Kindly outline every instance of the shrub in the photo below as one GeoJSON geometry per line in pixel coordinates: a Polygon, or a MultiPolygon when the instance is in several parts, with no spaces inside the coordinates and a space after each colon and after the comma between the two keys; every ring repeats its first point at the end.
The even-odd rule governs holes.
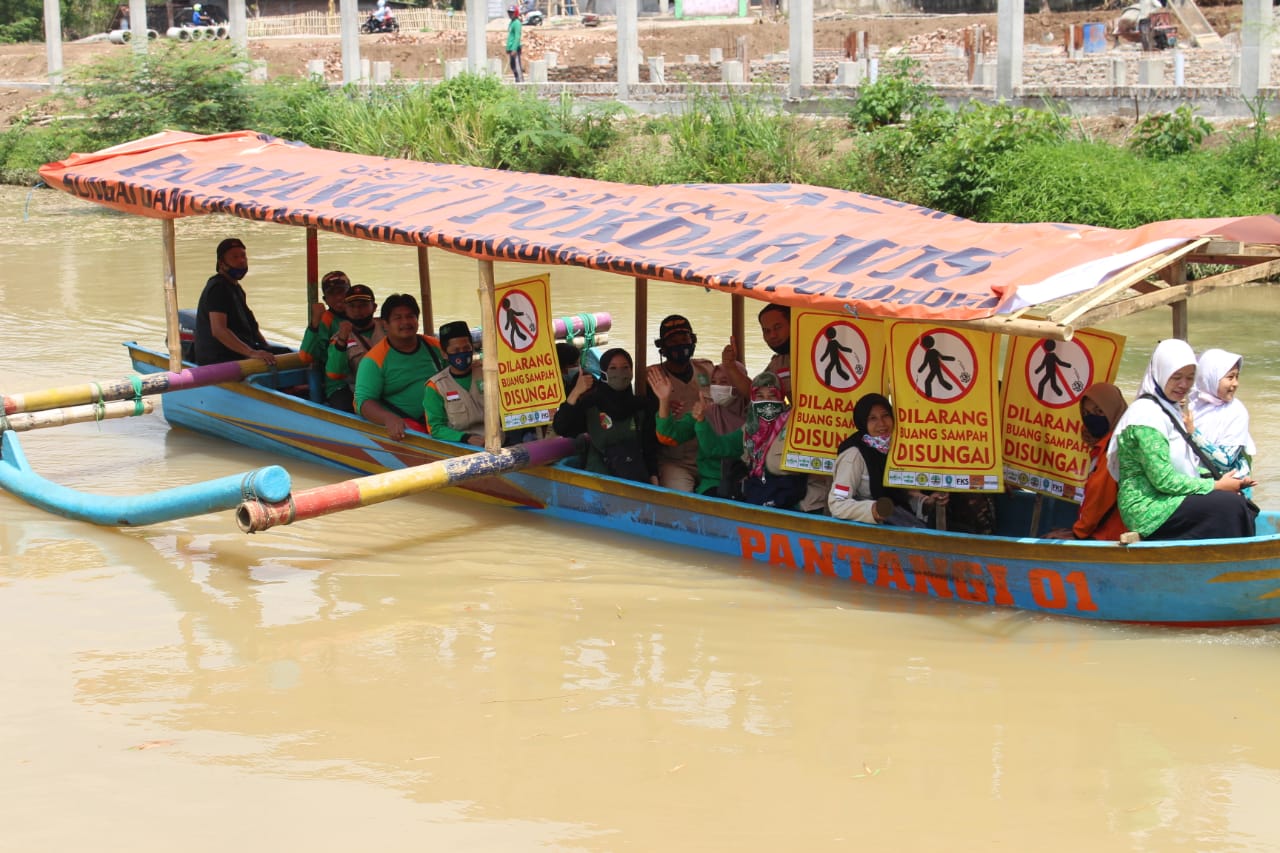
{"type": "Polygon", "coordinates": [[[1148,114],[1138,123],[1128,144],[1130,149],[1149,159],[1166,159],[1193,151],[1212,133],[1213,127],[1206,119],[1195,114],[1193,108],[1187,104],[1182,104],[1171,113],[1160,113],[1148,114]]]}
{"type": "Polygon", "coordinates": [[[861,87],[859,95],[849,115],[851,125],[856,129],[868,131],[888,125],[898,124],[910,116],[939,107],[942,103],[925,79],[919,63],[907,56],[890,65],[874,82],[861,87]]]}

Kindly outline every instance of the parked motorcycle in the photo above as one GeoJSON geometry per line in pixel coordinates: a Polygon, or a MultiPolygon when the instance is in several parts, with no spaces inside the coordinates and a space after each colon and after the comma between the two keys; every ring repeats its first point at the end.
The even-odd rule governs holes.
{"type": "Polygon", "coordinates": [[[522,20],[524,25],[529,26],[540,26],[544,21],[544,13],[539,9],[534,7],[525,11],[522,20]]]}
{"type": "Polygon", "coordinates": [[[380,21],[372,13],[365,22],[360,26],[360,32],[368,34],[377,33],[398,33],[400,28],[398,22],[393,15],[389,14],[384,20],[380,21]]]}

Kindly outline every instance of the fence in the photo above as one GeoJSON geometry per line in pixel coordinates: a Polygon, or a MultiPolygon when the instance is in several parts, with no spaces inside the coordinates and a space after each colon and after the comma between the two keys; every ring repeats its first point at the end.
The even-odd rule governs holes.
{"type": "MultiPolygon", "coordinates": [[[[340,14],[315,11],[298,14],[248,18],[247,27],[249,37],[327,35],[339,35],[341,31],[340,14]]],[[[395,15],[403,31],[466,30],[466,14],[461,12],[428,8],[395,10],[395,15]]],[[[360,23],[366,17],[362,13],[360,23]]]]}

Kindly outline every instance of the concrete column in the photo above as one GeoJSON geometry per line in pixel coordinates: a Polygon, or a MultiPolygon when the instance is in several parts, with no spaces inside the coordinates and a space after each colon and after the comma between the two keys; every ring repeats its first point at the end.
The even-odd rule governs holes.
{"type": "Polygon", "coordinates": [[[685,55],[683,58],[683,62],[686,64],[698,64],[700,60],[699,55],[694,54],[690,55],[685,55]]]}
{"type": "Polygon", "coordinates": [[[376,61],[372,63],[372,72],[371,81],[373,86],[384,86],[388,84],[392,77],[392,67],[390,61],[376,61]]]}
{"type": "Polygon", "coordinates": [[[858,86],[863,78],[862,68],[862,64],[854,61],[843,61],[838,64],[837,70],[836,85],[843,86],[858,86]]]}
{"type": "Polygon", "coordinates": [[[247,55],[248,48],[247,23],[245,0],[230,0],[227,8],[229,20],[228,24],[229,30],[229,38],[234,49],[243,54],[247,55]]]}
{"type": "Polygon", "coordinates": [[[651,56],[648,60],[648,64],[650,75],[650,83],[657,84],[665,84],[665,60],[664,56],[651,56]]]}
{"type": "Polygon", "coordinates": [[[359,25],[357,0],[341,0],[339,5],[341,34],[341,59],[344,85],[359,84],[361,71],[359,42],[359,25]]]}
{"type": "Polygon", "coordinates": [[[1165,84],[1164,65],[1163,59],[1143,59],[1138,62],[1138,85],[1149,86],[1160,86],[1165,84]]]}
{"type": "Polygon", "coordinates": [[[720,64],[723,60],[723,49],[718,47],[711,47],[709,50],[709,62],[713,64],[720,64]]]}
{"type": "Polygon", "coordinates": [[[619,101],[629,98],[629,87],[638,83],[638,64],[639,60],[637,10],[637,0],[617,0],[617,80],[619,101]]]}
{"type": "Polygon", "coordinates": [[[466,72],[468,69],[466,60],[457,59],[453,60],[446,60],[444,64],[444,80],[452,79],[466,72]]]}
{"type": "Polygon", "coordinates": [[[789,54],[790,66],[789,89],[790,97],[798,99],[801,95],[803,87],[813,85],[813,0],[789,0],[790,13],[788,18],[789,38],[789,54]]]}
{"type": "Polygon", "coordinates": [[[546,50],[544,53],[544,58],[548,68],[553,68],[557,67],[558,59],[558,55],[557,51],[551,50],[546,50]]]}
{"type": "Polygon", "coordinates": [[[465,7],[467,19],[467,70],[477,75],[483,73],[486,68],[487,49],[486,42],[487,4],[486,0],[466,0],[465,7]]]}
{"type": "Polygon", "coordinates": [[[669,0],[659,0],[659,9],[660,15],[664,17],[669,14],[669,0]]]}
{"type": "Polygon", "coordinates": [[[324,81],[326,76],[324,59],[313,59],[306,62],[306,69],[308,78],[324,81]]]}
{"type": "Polygon", "coordinates": [[[146,0],[129,0],[130,43],[134,52],[138,54],[145,54],[148,50],[146,0]]]}
{"type": "Polygon", "coordinates": [[[62,51],[62,32],[59,0],[44,0],[43,7],[44,26],[46,35],[46,56],[49,81],[54,86],[60,85],[62,81],[63,62],[62,51]]]}
{"type": "Polygon", "coordinates": [[[510,65],[509,58],[505,58],[505,53],[503,58],[495,57],[488,57],[486,60],[486,70],[488,74],[495,76],[502,77],[510,65]]]}
{"type": "Polygon", "coordinates": [[[868,70],[867,74],[867,78],[870,83],[874,83],[878,81],[879,77],[879,62],[878,58],[869,58],[867,61],[867,66],[868,70]]]}
{"type": "Polygon", "coordinates": [[[1127,75],[1126,64],[1124,60],[1120,58],[1112,58],[1110,61],[1109,74],[1109,82],[1112,87],[1121,88],[1127,86],[1127,75]]]}
{"type": "Polygon", "coordinates": [[[1185,54],[1180,50],[1174,52],[1173,57],[1174,81],[1174,85],[1180,88],[1185,85],[1185,54]]]}
{"type": "Polygon", "coordinates": [[[1268,86],[1270,77],[1269,69],[1272,38],[1272,5],[1270,0],[1244,0],[1241,31],[1240,72],[1240,89],[1242,98],[1253,98],[1257,96],[1259,88],[1268,86]]]}
{"type": "Polygon", "coordinates": [[[727,83],[743,83],[743,70],[741,64],[734,60],[721,63],[721,72],[722,82],[727,83]]]}
{"type": "Polygon", "coordinates": [[[997,13],[997,52],[996,95],[997,99],[1013,99],[1016,88],[1022,85],[1022,76],[1024,13],[1023,0],[998,0],[997,13]]]}
{"type": "Polygon", "coordinates": [[[544,58],[537,60],[532,60],[528,63],[529,81],[533,83],[546,83],[548,79],[548,63],[544,58]]]}

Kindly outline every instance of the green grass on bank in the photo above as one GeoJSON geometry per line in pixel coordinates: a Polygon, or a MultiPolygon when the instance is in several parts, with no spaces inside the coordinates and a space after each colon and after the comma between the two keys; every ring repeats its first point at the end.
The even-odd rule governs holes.
{"type": "Polygon", "coordinates": [[[222,43],[192,46],[161,44],[142,58],[128,53],[76,71],[67,90],[30,110],[0,134],[0,181],[33,184],[38,166],[76,151],[91,151],[167,128],[206,133],[251,128],[318,147],[375,155],[639,183],[809,183],[880,195],[984,221],[1061,221],[1123,228],[1170,218],[1244,215],[1280,211],[1280,142],[1267,126],[1267,103],[1253,101],[1254,125],[1228,134],[1213,134],[1211,126],[1188,107],[1143,119],[1125,144],[1093,141],[1058,104],[1035,110],[973,102],[957,110],[948,108],[922,80],[912,60],[902,60],[861,91],[844,120],[825,120],[789,115],[766,89],[725,98],[694,93],[678,114],[659,117],[634,116],[618,104],[577,109],[569,97],[547,102],[503,84],[495,77],[466,75],[435,85],[392,86],[367,92],[290,79],[257,86],[246,81],[241,59],[222,43]]]}

